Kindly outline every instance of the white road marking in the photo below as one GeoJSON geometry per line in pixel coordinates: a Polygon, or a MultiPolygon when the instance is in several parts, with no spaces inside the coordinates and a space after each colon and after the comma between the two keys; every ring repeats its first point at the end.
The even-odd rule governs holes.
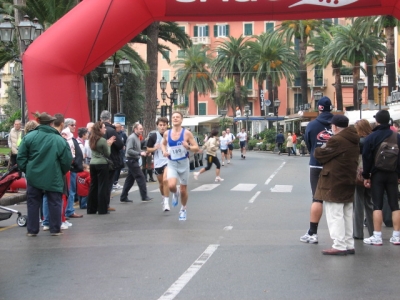
{"type": "Polygon", "coordinates": [[[272,191],[270,192],[275,192],[290,193],[292,191],[293,185],[275,185],[274,187],[270,189],[272,191]]]}
{"type": "Polygon", "coordinates": [[[206,184],[202,185],[190,191],[210,191],[214,189],[220,185],[221,184],[206,184]]]}
{"type": "Polygon", "coordinates": [[[255,184],[240,184],[236,185],[234,188],[230,189],[233,191],[250,191],[257,185],[255,184]]]}
{"type": "Polygon", "coordinates": [[[260,191],[256,192],[256,193],[249,201],[249,203],[254,203],[255,199],[258,197],[261,192],[262,191],[260,191]]]}
{"type": "Polygon", "coordinates": [[[226,226],[222,229],[225,231],[229,231],[233,229],[233,226],[226,226]]]}
{"type": "Polygon", "coordinates": [[[170,287],[158,300],[171,300],[175,298],[184,287],[200,269],[217,249],[219,245],[217,244],[210,244],[207,248],[197,259],[170,287]]]}
{"type": "Polygon", "coordinates": [[[286,163],[287,162],[283,162],[275,171],[270,177],[266,180],[265,185],[268,185],[269,183],[275,176],[283,167],[286,163]]]}

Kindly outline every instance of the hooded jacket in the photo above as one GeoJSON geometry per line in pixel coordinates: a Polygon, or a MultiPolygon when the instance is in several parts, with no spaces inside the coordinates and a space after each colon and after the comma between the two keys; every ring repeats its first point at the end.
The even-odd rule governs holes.
{"type": "MultiPolygon", "coordinates": [[[[364,179],[369,179],[370,175],[378,171],[375,167],[375,155],[381,143],[386,139],[390,137],[393,133],[389,125],[384,125],[383,124],[376,126],[373,130],[373,132],[366,137],[363,142],[362,154],[363,164],[363,171],[362,176],[363,174],[364,179]]],[[[399,155],[397,161],[397,167],[396,172],[400,178],[400,152],[399,150],[399,155]]],[[[400,150],[400,148],[400,135],[397,135],[397,143],[400,150]]]]}
{"type": "Polygon", "coordinates": [[[354,198],[356,173],[357,171],[359,155],[359,137],[354,127],[348,127],[331,137],[323,148],[319,147],[315,149],[314,157],[323,165],[314,197],[315,199],[329,202],[342,203],[346,203],[353,202],[354,198]]]}
{"type": "Polygon", "coordinates": [[[307,125],[306,130],[304,137],[306,144],[310,154],[310,158],[309,165],[312,166],[321,166],[321,164],[315,159],[314,155],[315,149],[320,147],[328,141],[332,135],[331,126],[330,122],[333,116],[330,112],[321,112],[315,120],[312,121],[307,125]]]}

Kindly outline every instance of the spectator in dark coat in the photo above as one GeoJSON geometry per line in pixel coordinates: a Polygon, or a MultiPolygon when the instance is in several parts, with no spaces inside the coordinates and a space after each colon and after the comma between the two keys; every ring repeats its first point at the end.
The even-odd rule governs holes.
{"type": "Polygon", "coordinates": [[[282,150],[282,146],[285,141],[285,138],[281,130],[277,135],[276,137],[276,141],[278,149],[279,149],[279,153],[278,154],[280,155],[282,150]]]}

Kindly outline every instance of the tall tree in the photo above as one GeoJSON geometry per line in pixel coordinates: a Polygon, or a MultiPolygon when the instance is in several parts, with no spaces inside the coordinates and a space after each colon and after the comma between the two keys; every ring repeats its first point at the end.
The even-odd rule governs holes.
{"type": "Polygon", "coordinates": [[[183,56],[172,62],[172,66],[177,67],[176,71],[179,76],[179,90],[186,95],[189,95],[192,91],[194,94],[194,114],[198,116],[198,96],[207,94],[215,90],[215,85],[207,66],[211,63],[212,59],[208,53],[207,55],[208,48],[200,44],[196,44],[189,48],[185,49],[183,56]]]}
{"type": "Polygon", "coordinates": [[[241,35],[237,38],[231,36],[226,40],[221,42],[217,42],[217,47],[214,51],[216,57],[213,61],[211,65],[212,69],[212,73],[215,78],[222,78],[226,77],[234,79],[235,87],[235,100],[236,106],[240,107],[241,99],[241,80],[244,74],[245,66],[244,56],[247,49],[246,43],[246,39],[241,35]]]}
{"type": "Polygon", "coordinates": [[[386,51],[386,47],[384,45],[384,39],[381,37],[371,33],[370,29],[363,28],[355,23],[351,25],[343,26],[338,25],[332,28],[333,38],[330,44],[325,49],[327,56],[331,56],[336,55],[336,59],[349,62],[353,67],[353,103],[354,107],[358,107],[358,100],[357,93],[358,95],[357,83],[360,77],[360,63],[367,60],[370,57],[383,57],[386,51]]]}
{"type": "Polygon", "coordinates": [[[293,41],[297,44],[296,39],[298,42],[299,72],[301,91],[303,102],[308,103],[308,89],[307,70],[307,66],[306,62],[305,62],[308,44],[308,40],[314,36],[314,34],[318,33],[323,26],[324,22],[320,20],[312,19],[308,20],[286,20],[281,23],[279,30],[286,39],[287,43],[292,43],[293,41]]]}
{"type": "Polygon", "coordinates": [[[320,66],[325,69],[330,63],[332,66],[332,73],[335,79],[335,83],[334,85],[336,94],[337,106],[338,111],[343,111],[343,98],[341,80],[341,73],[342,61],[337,59],[336,53],[329,51],[330,52],[324,51],[331,41],[332,37],[331,33],[327,30],[322,30],[319,35],[312,38],[309,43],[314,49],[307,53],[306,60],[306,64],[311,64],[315,66],[320,66]]]}
{"type": "Polygon", "coordinates": [[[236,110],[236,105],[241,107],[248,103],[247,98],[247,88],[241,85],[241,92],[240,103],[237,103],[235,97],[235,83],[233,78],[225,78],[224,80],[217,83],[217,87],[218,95],[214,100],[217,106],[222,108],[226,108],[230,107],[234,113],[236,110]]]}
{"type": "Polygon", "coordinates": [[[297,73],[298,65],[298,58],[293,48],[289,47],[287,43],[276,32],[271,34],[265,33],[259,36],[255,36],[256,40],[248,41],[246,43],[248,50],[244,56],[246,63],[246,79],[254,79],[258,82],[259,90],[261,90],[263,81],[267,80],[268,84],[268,99],[272,100],[278,99],[277,88],[280,84],[281,79],[286,78],[289,83],[297,73]]]}

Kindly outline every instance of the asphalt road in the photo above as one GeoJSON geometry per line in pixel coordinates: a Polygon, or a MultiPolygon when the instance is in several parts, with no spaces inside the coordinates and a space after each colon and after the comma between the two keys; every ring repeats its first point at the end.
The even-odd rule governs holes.
{"type": "MultiPolygon", "coordinates": [[[[399,269],[400,246],[393,246],[388,242],[393,229],[383,227],[384,243],[382,247],[363,245],[361,241],[356,241],[356,254],[340,257],[322,255],[321,250],[332,247],[324,215],[319,226],[319,245],[302,244],[298,238],[308,230],[311,196],[309,181],[308,157],[290,157],[250,151],[245,160],[241,160],[236,151],[232,163],[221,168],[221,176],[226,181],[215,183],[215,168],[201,175],[196,182],[191,175],[187,221],[178,221],[179,206],[168,212],[162,212],[161,199],[155,183],[149,183],[148,188],[154,200],[149,203],[141,203],[138,191],[131,191],[130,198],[135,201],[131,204],[119,203],[118,193],[114,194],[111,204],[117,210],[108,215],[86,215],[81,219],[72,219],[73,226],[60,237],[53,237],[47,232],[42,231],[34,238],[25,236],[26,229],[15,226],[16,215],[0,223],[0,299],[231,299],[398,299],[400,294],[399,269]]],[[[26,213],[26,205],[20,204],[12,207],[26,213]]]]}

